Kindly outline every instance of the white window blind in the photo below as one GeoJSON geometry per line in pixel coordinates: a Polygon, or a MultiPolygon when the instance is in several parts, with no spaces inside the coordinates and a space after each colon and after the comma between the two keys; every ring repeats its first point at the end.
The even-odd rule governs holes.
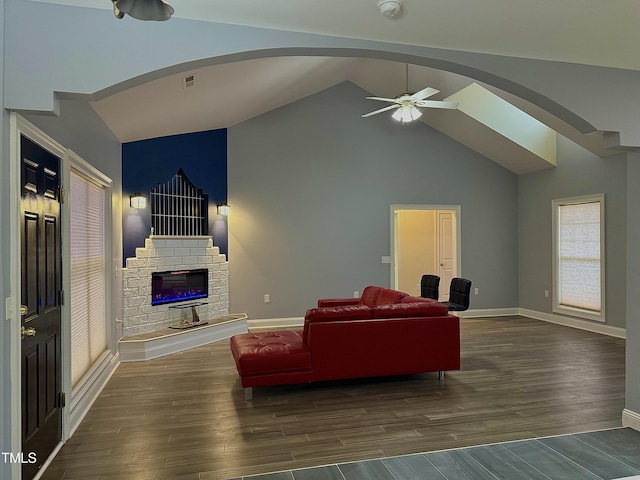
{"type": "Polygon", "coordinates": [[[558,310],[566,307],[572,309],[571,313],[588,318],[601,319],[603,311],[603,276],[604,264],[602,255],[604,242],[602,225],[603,219],[603,199],[594,199],[590,196],[588,200],[580,201],[554,202],[557,217],[556,230],[556,297],[558,310]]]}
{"type": "Polygon", "coordinates": [[[105,296],[106,287],[105,268],[105,188],[71,169],[69,202],[70,208],[70,251],[71,263],[70,268],[71,284],[70,299],[71,321],[71,368],[72,383],[74,387],[107,349],[106,307],[105,296]]]}

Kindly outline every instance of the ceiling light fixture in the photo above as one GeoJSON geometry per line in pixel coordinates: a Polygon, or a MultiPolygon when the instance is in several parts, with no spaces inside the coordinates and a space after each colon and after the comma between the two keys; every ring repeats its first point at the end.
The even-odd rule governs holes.
{"type": "Polygon", "coordinates": [[[407,104],[408,105],[403,105],[399,108],[392,114],[392,118],[402,123],[408,123],[418,119],[422,116],[421,111],[413,105],[407,104]]]}
{"type": "Polygon", "coordinates": [[[114,15],[119,19],[123,18],[125,14],[137,19],[146,21],[150,20],[159,21],[164,21],[169,19],[174,12],[173,8],[162,0],[112,0],[114,12],[114,15]]]}
{"type": "Polygon", "coordinates": [[[383,15],[388,18],[394,18],[398,17],[401,13],[403,8],[403,0],[379,0],[377,3],[378,8],[383,15]]]}
{"type": "Polygon", "coordinates": [[[416,107],[411,96],[412,95],[409,91],[409,66],[407,62],[405,66],[406,71],[405,72],[406,83],[405,94],[397,98],[397,101],[400,105],[392,115],[393,119],[402,123],[402,124],[409,123],[420,118],[422,116],[422,112],[416,107]]]}

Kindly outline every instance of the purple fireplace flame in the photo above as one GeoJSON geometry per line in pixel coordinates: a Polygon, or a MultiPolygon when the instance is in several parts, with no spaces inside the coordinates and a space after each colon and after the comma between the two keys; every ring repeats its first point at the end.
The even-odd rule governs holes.
{"type": "Polygon", "coordinates": [[[194,270],[188,270],[157,272],[152,273],[152,305],[158,305],[197,299],[208,297],[208,269],[196,269],[194,270]]]}

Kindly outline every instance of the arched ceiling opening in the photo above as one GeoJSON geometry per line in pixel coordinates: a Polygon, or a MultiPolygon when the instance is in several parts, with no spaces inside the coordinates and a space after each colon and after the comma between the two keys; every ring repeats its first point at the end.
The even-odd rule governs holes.
{"type": "MultiPolygon", "coordinates": [[[[394,97],[404,91],[407,81],[411,92],[429,86],[441,91],[431,99],[440,100],[466,92],[468,104],[469,94],[482,97],[482,109],[475,106],[473,114],[463,105],[455,112],[430,108],[421,120],[518,174],[555,166],[555,154],[542,154],[539,148],[532,148],[534,141],[523,141],[524,136],[514,137],[509,130],[497,128],[491,118],[512,115],[503,125],[528,130],[530,137],[542,129],[559,133],[600,156],[616,153],[603,148],[602,135],[581,133],[575,125],[584,130],[595,130],[589,124],[554,102],[509,81],[459,65],[433,62],[453,70],[472,72],[479,77],[510,88],[528,93],[530,97],[552,107],[563,116],[574,121],[572,125],[538,105],[488,83],[453,72],[409,62],[408,80],[406,74],[406,63],[387,59],[337,56],[295,55],[265,56],[265,51],[254,54],[260,58],[242,59],[237,57],[204,61],[173,67],[111,87],[92,96],[91,105],[120,140],[124,142],[169,135],[229,127],[345,81],[351,81],[374,96],[394,97]],[[518,124],[513,116],[518,111],[525,123],[518,124]]],[[[429,63],[429,59],[394,55],[398,58],[429,63]]],[[[553,142],[545,147],[546,153],[555,148],[555,136],[553,142]]],[[[543,133],[546,142],[552,137],[549,133],[543,133]]],[[[395,56],[383,52],[377,56],[395,56]]],[[[380,107],[372,103],[371,110],[380,107]]]]}

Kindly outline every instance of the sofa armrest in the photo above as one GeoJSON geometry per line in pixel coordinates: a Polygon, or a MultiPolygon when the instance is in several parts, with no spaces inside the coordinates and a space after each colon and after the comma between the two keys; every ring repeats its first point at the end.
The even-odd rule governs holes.
{"type": "Polygon", "coordinates": [[[330,298],[326,299],[318,299],[318,308],[331,307],[343,306],[356,305],[360,305],[360,298],[330,298]]]}

